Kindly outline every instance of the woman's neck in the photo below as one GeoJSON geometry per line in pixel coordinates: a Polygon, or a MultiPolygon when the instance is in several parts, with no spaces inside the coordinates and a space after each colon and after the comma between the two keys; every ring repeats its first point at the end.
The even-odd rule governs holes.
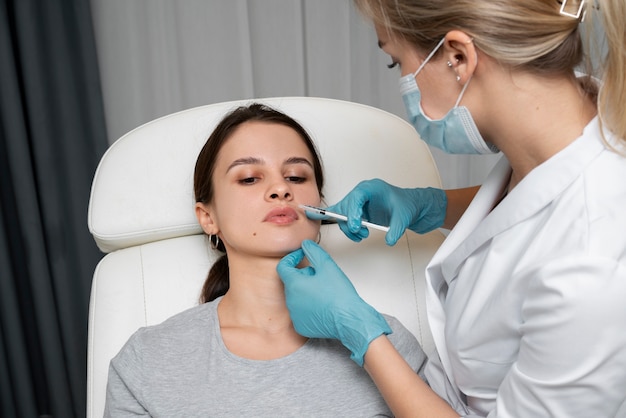
{"type": "Polygon", "coordinates": [[[223,340],[229,350],[234,354],[250,359],[267,360],[282,357],[295,351],[305,343],[307,339],[297,334],[293,327],[286,304],[283,285],[276,271],[276,265],[278,261],[266,260],[266,262],[243,263],[231,262],[230,269],[230,284],[229,289],[218,305],[218,315],[223,340]]]}

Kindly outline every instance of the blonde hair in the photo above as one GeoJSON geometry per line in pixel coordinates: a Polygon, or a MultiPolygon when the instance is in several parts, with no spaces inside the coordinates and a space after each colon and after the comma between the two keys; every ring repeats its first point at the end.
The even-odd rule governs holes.
{"type": "MultiPolygon", "coordinates": [[[[500,63],[522,71],[545,75],[557,75],[575,77],[575,69],[583,67],[586,73],[591,74],[591,63],[585,59],[580,28],[580,20],[560,13],[561,3],[556,0],[353,0],[360,12],[375,24],[387,29],[390,35],[401,37],[422,51],[430,51],[450,30],[462,30],[472,37],[476,47],[500,63]]],[[[626,42],[624,23],[626,19],[626,0],[599,0],[597,7],[591,0],[584,3],[585,22],[595,21],[592,15],[599,9],[603,17],[607,40],[608,52],[603,65],[603,84],[598,100],[598,110],[601,122],[618,137],[626,142],[626,96],[624,76],[626,61],[623,48],[626,42]]],[[[568,8],[577,8],[582,0],[568,0],[568,8]]],[[[592,96],[596,92],[588,91],[592,96]]]]}
{"type": "Polygon", "coordinates": [[[624,23],[626,19],[626,0],[602,0],[598,2],[602,18],[606,41],[607,53],[603,63],[602,85],[598,98],[598,112],[601,123],[621,139],[622,143],[626,142],[626,83],[624,79],[626,71],[626,53],[625,49],[626,41],[626,28],[624,23]]]}

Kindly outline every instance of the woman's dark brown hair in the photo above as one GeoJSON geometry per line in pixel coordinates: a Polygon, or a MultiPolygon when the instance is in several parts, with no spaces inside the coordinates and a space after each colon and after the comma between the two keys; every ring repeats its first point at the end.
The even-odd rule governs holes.
{"type": "MultiPolygon", "coordinates": [[[[313,156],[313,166],[317,187],[320,194],[324,183],[322,163],[314,143],[304,128],[292,118],[266,105],[258,103],[239,107],[227,114],[216,127],[201,150],[196,162],[194,176],[194,191],[196,202],[207,204],[212,202],[214,190],[212,181],[218,154],[222,147],[239,126],[247,122],[256,121],[287,126],[297,132],[313,156]]],[[[204,284],[200,299],[201,303],[209,302],[226,293],[229,287],[229,272],[227,255],[223,243],[219,242],[216,249],[224,253],[212,267],[204,284]]],[[[216,243],[215,239],[212,244],[216,243]]]]}

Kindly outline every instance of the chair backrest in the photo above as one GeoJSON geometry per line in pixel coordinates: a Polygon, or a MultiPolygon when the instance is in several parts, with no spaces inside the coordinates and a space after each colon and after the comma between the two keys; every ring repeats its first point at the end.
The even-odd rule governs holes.
{"type": "MultiPolygon", "coordinates": [[[[144,326],[156,324],[177,313],[197,304],[203,282],[217,255],[212,251],[195,218],[192,184],[195,161],[200,149],[217,123],[230,110],[253,99],[197,107],[152,121],[128,133],[113,144],[103,157],[93,180],[88,219],[89,228],[100,249],[107,254],[97,266],[93,279],[90,307],[88,353],[87,417],[101,417],[103,412],[109,362],[135,330],[144,326]]],[[[319,98],[287,97],[253,100],[265,103],[288,114],[300,122],[315,140],[323,160],[326,178],[325,197],[328,203],[335,203],[361,180],[378,177],[402,187],[440,187],[440,179],[432,156],[413,128],[402,119],[379,109],[350,102],[319,98]]],[[[347,239],[335,225],[322,226],[322,244],[352,280],[362,297],[380,311],[396,316],[420,341],[427,353],[433,348],[424,305],[424,268],[444,238],[438,231],[423,235],[408,233],[393,247],[385,246],[383,232],[372,230],[370,238],[358,244],[347,239]]]]}

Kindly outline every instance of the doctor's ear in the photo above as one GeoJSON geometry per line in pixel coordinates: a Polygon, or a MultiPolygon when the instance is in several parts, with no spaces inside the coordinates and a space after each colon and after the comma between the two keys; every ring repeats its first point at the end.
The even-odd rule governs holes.
{"type": "Polygon", "coordinates": [[[464,85],[474,73],[477,65],[477,50],[473,42],[473,38],[466,33],[458,30],[454,30],[447,33],[445,39],[443,46],[443,54],[448,66],[454,71],[456,80],[459,84],[464,85]]]}
{"type": "Polygon", "coordinates": [[[195,210],[196,216],[200,225],[205,233],[209,235],[215,235],[219,232],[219,228],[215,222],[210,206],[201,202],[197,202],[195,206],[195,210]]]}

